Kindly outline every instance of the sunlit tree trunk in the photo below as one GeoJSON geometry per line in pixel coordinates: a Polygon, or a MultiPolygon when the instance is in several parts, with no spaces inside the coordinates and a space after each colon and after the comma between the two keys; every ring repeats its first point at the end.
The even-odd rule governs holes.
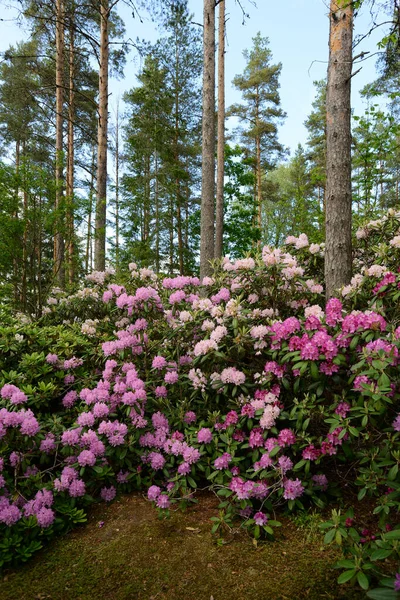
{"type": "Polygon", "coordinates": [[[326,105],[327,109],[327,170],[326,193],[326,234],[325,267],[326,293],[327,300],[333,296],[338,288],[349,283],[351,278],[352,264],[351,226],[352,212],[351,163],[351,131],[350,127],[351,111],[350,93],[351,89],[353,21],[353,8],[350,0],[331,0],[330,11],[329,61],[326,105]]]}
{"type": "Polygon", "coordinates": [[[74,151],[75,99],[75,84],[74,80],[75,76],[75,56],[74,3],[71,8],[69,30],[69,90],[68,113],[67,161],[66,190],[66,212],[67,234],[67,253],[68,275],[68,283],[72,286],[75,274],[74,255],[74,151]]]}
{"type": "Polygon", "coordinates": [[[223,207],[224,199],[224,159],[225,137],[225,0],[222,0],[219,5],[219,25],[218,48],[218,104],[217,127],[217,174],[216,197],[216,222],[215,245],[215,258],[221,258],[223,250],[223,221],[224,211],[223,207]]]}
{"type": "Polygon", "coordinates": [[[56,0],[56,141],[56,160],[55,181],[56,185],[55,202],[54,252],[54,275],[59,286],[63,288],[65,283],[64,256],[63,205],[63,111],[64,89],[64,5],[63,0],[56,0]]]}
{"type": "Polygon", "coordinates": [[[105,271],[106,243],[106,219],[107,197],[107,143],[108,121],[108,92],[109,58],[109,0],[100,0],[100,54],[99,79],[98,133],[97,185],[96,204],[95,235],[95,269],[101,271],[105,271]]]}
{"type": "Polygon", "coordinates": [[[215,0],[204,0],[203,19],[203,101],[202,124],[202,178],[201,201],[200,272],[200,278],[211,274],[212,270],[210,262],[214,256],[214,204],[215,182],[215,0]]]}

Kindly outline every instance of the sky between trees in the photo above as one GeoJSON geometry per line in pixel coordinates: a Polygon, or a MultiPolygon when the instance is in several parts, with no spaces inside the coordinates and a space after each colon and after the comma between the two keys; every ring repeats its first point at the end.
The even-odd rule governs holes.
{"type": "MultiPolygon", "coordinates": [[[[283,66],[280,80],[282,108],[286,111],[287,117],[279,132],[281,143],[294,150],[298,143],[305,143],[307,136],[303,123],[309,113],[311,103],[315,95],[313,81],[325,78],[327,69],[329,24],[328,9],[324,0],[287,0],[283,3],[269,0],[257,0],[254,5],[248,0],[243,0],[242,4],[249,16],[243,25],[243,15],[238,4],[228,10],[226,69],[226,105],[240,101],[240,94],[231,84],[233,77],[243,71],[245,61],[241,53],[252,45],[252,39],[259,30],[262,36],[268,36],[274,62],[282,62],[283,66]]],[[[140,11],[142,22],[137,18],[132,18],[130,8],[121,4],[117,10],[126,23],[127,37],[134,41],[138,38],[154,42],[161,35],[145,10],[140,11]]],[[[0,25],[0,53],[4,52],[10,45],[29,38],[28,30],[21,29],[14,20],[17,14],[16,8],[11,5],[7,8],[3,4],[0,25]]],[[[138,83],[136,78],[142,63],[140,55],[132,48],[125,70],[125,78],[121,80],[111,79],[110,108],[112,112],[118,97],[138,83]]],[[[352,85],[352,104],[355,114],[363,112],[363,104],[359,96],[359,90],[375,78],[376,55],[362,63],[362,71],[355,76],[352,85]]],[[[371,27],[369,8],[365,7],[356,18],[354,37],[365,34],[371,27]]],[[[384,33],[379,29],[358,46],[355,55],[362,51],[377,52],[377,43],[384,33]]],[[[189,0],[189,6],[195,22],[202,24],[202,0],[189,0]]],[[[227,121],[227,127],[233,126],[234,122],[232,118],[227,121]]]]}

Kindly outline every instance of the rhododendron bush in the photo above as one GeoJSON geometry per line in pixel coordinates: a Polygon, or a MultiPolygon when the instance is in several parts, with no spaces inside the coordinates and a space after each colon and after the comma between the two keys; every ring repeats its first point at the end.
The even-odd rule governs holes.
{"type": "Polygon", "coordinates": [[[325,306],[320,275],[323,269],[323,246],[309,243],[305,235],[289,238],[284,249],[264,248],[258,258],[225,259],[205,281],[190,276],[158,277],[149,269],[138,269],[134,262],[119,283],[111,271],[89,275],[88,287],[71,297],[56,289],[39,322],[5,327],[2,345],[0,431],[1,455],[0,494],[1,563],[27,559],[47,538],[85,520],[85,507],[95,500],[112,501],[119,491],[144,490],[151,502],[166,515],[172,506],[193,502],[196,488],[211,488],[222,498],[220,515],[214,519],[213,531],[239,526],[247,528],[256,538],[272,536],[279,523],[273,517],[275,506],[305,507],[313,503],[320,507],[339,495],[344,482],[358,486],[360,500],[367,494],[375,496],[382,528],[399,507],[400,478],[398,474],[400,417],[398,413],[400,328],[398,256],[399,215],[393,213],[370,229],[379,239],[380,252],[371,257],[371,244],[364,245],[367,233],[359,236],[354,280],[325,306]]]}

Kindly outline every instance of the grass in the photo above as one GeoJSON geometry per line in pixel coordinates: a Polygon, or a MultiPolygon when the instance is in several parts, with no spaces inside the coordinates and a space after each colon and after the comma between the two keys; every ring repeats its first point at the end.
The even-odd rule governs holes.
{"type": "Polygon", "coordinates": [[[254,544],[243,532],[219,543],[212,537],[210,517],[216,514],[218,501],[214,496],[203,494],[198,504],[184,513],[174,512],[169,520],[160,520],[149,502],[137,494],[132,494],[109,506],[99,505],[92,511],[87,525],[52,543],[27,565],[3,575],[0,586],[0,600],[307,600],[354,600],[365,597],[361,592],[348,586],[338,586],[335,581],[339,573],[331,567],[337,558],[334,550],[323,546],[320,536],[310,534],[307,524],[284,518],[275,542],[254,544]]]}

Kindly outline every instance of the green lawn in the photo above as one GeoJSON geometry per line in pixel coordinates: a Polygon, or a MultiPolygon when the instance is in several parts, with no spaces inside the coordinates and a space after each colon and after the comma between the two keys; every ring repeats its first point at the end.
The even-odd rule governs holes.
{"type": "Polygon", "coordinates": [[[148,501],[136,494],[125,497],[109,506],[99,505],[92,512],[87,525],[52,543],[25,567],[3,574],[0,590],[0,600],[229,600],[346,600],[364,598],[364,594],[347,586],[336,586],[337,571],[331,568],[337,557],[332,549],[323,546],[321,536],[308,526],[299,528],[291,519],[280,519],[283,525],[277,532],[277,540],[272,543],[260,543],[257,548],[243,532],[229,537],[222,544],[212,537],[210,517],[216,514],[217,501],[213,496],[205,495],[201,497],[199,503],[185,513],[175,511],[169,520],[159,520],[157,514],[148,501]]]}

